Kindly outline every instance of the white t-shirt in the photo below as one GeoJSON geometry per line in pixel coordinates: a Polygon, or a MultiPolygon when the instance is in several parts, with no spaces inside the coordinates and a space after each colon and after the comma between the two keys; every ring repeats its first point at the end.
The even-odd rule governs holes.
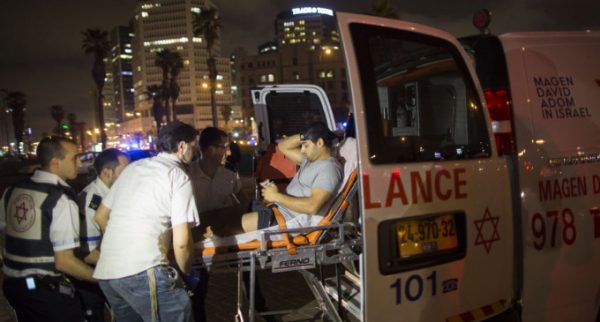
{"type": "MultiPolygon", "coordinates": [[[[63,194],[57,202],[52,214],[52,221],[50,225],[50,238],[55,252],[79,247],[79,215],[77,203],[63,194]]],[[[59,184],[66,187],[70,187],[65,181],[52,173],[37,169],[30,179],[38,183],[46,183],[54,185],[59,184]]],[[[39,269],[29,269],[21,271],[12,270],[4,266],[3,270],[6,275],[12,277],[20,277],[35,274],[39,274],[46,275],[55,273],[39,269]]],[[[4,195],[0,205],[0,230],[4,231],[6,224],[6,216],[4,204],[4,195]]],[[[10,254],[3,254],[7,257],[13,256],[10,254]]],[[[25,218],[29,218],[29,214],[25,214],[25,218]]],[[[13,195],[17,192],[13,190],[13,195]]]]}
{"type": "Polygon", "coordinates": [[[103,201],[103,205],[111,210],[105,234],[102,240],[100,257],[94,272],[94,277],[98,279],[115,279],[133,275],[155,266],[168,264],[167,254],[172,244],[172,226],[184,223],[200,224],[192,192],[191,182],[176,157],[167,153],[160,153],[157,157],[137,161],[126,167],[103,201]]]}
{"type": "Polygon", "coordinates": [[[99,206],[102,200],[108,193],[110,189],[106,185],[100,178],[97,178],[83,189],[79,197],[81,199],[85,198],[80,205],[80,209],[85,212],[86,221],[85,225],[86,231],[81,231],[81,241],[86,242],[90,252],[98,247],[101,237],[101,233],[98,225],[95,219],[96,208],[99,206]]]}

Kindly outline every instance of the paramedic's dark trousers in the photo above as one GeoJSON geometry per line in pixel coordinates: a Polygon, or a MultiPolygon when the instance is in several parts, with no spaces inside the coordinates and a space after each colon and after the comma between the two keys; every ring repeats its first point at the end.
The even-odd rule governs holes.
{"type": "Polygon", "coordinates": [[[25,321],[72,322],[79,322],[83,320],[83,317],[80,300],[77,296],[70,296],[59,292],[60,288],[58,284],[43,282],[35,277],[35,288],[31,282],[29,289],[25,278],[5,278],[3,288],[6,297],[11,306],[15,309],[16,314],[19,321],[25,321]]]}
{"type": "Polygon", "coordinates": [[[76,289],[82,303],[82,308],[85,318],[87,322],[105,322],[104,315],[104,311],[106,299],[100,288],[98,284],[78,281],[75,282],[76,289]]]}

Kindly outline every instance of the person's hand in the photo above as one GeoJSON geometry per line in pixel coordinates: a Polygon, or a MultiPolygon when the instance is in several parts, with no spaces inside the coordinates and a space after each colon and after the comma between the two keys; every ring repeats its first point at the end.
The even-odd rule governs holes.
{"type": "Polygon", "coordinates": [[[262,193],[263,197],[266,201],[272,202],[276,202],[277,195],[279,194],[278,188],[277,187],[274,183],[270,182],[270,183],[263,185],[262,193]]]}

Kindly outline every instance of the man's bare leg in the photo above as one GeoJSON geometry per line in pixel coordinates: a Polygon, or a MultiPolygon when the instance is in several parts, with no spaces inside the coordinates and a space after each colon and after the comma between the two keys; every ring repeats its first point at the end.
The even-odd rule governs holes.
{"type": "Polygon", "coordinates": [[[258,212],[251,212],[243,215],[241,221],[244,232],[256,231],[258,228],[258,212]]]}

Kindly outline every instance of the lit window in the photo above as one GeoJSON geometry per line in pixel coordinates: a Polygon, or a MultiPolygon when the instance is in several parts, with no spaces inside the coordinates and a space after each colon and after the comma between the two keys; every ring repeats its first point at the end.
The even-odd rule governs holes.
{"type": "Polygon", "coordinates": [[[148,17],[148,12],[144,11],[142,11],[141,15],[143,18],[148,17]]]}
{"type": "Polygon", "coordinates": [[[261,83],[265,83],[267,78],[267,76],[265,75],[261,75],[260,77],[260,81],[261,83]]]}
{"type": "Polygon", "coordinates": [[[305,21],[304,20],[300,20],[299,23],[300,25],[304,25],[305,23],[305,21]]]}
{"type": "Polygon", "coordinates": [[[193,12],[197,14],[200,14],[201,10],[200,8],[196,7],[192,7],[191,10],[191,12],[193,12]]]}
{"type": "Polygon", "coordinates": [[[131,54],[132,52],[133,51],[129,48],[125,48],[124,51],[126,53],[131,54]]]}
{"type": "Polygon", "coordinates": [[[275,81],[275,77],[274,74],[268,74],[267,77],[268,82],[273,82],[275,81]]]}
{"type": "Polygon", "coordinates": [[[326,76],[326,72],[322,70],[320,72],[319,70],[318,77],[321,78],[325,78],[326,76]]]}
{"type": "Polygon", "coordinates": [[[334,71],[330,69],[330,70],[327,71],[326,76],[328,78],[333,78],[334,76],[334,71]]]}
{"type": "Polygon", "coordinates": [[[223,80],[224,79],[223,75],[218,74],[216,77],[216,80],[223,80]]]}

